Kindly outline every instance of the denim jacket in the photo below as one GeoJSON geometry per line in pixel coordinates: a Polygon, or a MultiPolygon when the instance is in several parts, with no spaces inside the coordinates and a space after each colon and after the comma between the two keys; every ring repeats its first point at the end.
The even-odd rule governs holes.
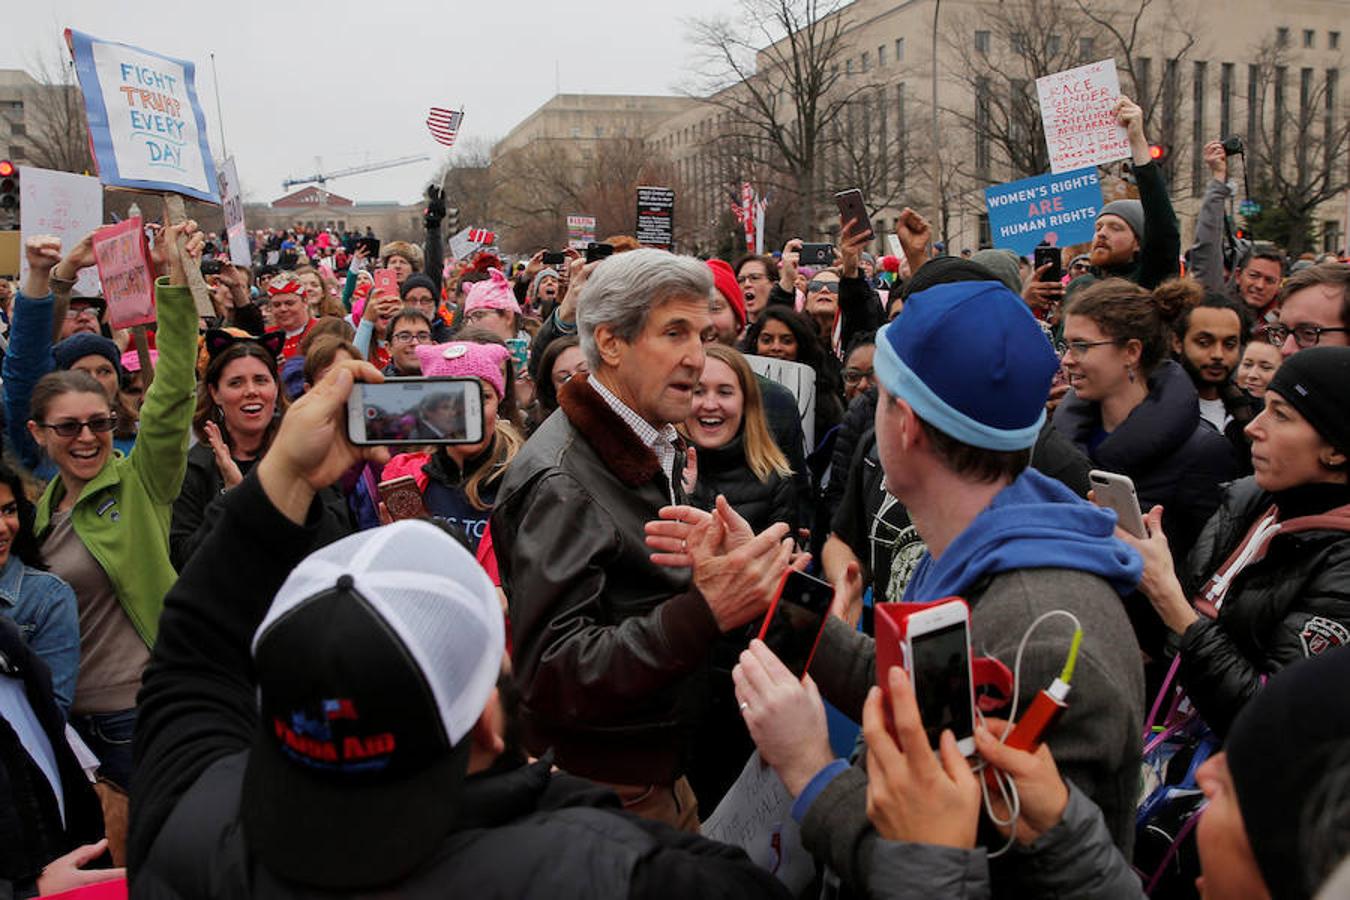
{"type": "Polygon", "coordinates": [[[63,714],[68,714],[73,699],[80,656],[80,641],[77,600],[72,588],[58,576],[27,566],[12,552],[0,573],[0,611],[16,623],[26,643],[50,668],[55,699],[63,714]]]}

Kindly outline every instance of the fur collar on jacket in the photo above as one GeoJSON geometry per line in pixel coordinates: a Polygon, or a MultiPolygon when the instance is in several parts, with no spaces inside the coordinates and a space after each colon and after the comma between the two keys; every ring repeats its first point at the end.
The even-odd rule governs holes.
{"type": "MultiPolygon", "coordinates": [[[[589,383],[585,375],[579,375],[569,380],[558,392],[559,405],[565,415],[619,480],[630,487],[638,487],[651,481],[660,471],[660,463],[654,451],[642,443],[632,429],[589,383]]],[[[680,464],[677,457],[677,471],[680,464]]]]}

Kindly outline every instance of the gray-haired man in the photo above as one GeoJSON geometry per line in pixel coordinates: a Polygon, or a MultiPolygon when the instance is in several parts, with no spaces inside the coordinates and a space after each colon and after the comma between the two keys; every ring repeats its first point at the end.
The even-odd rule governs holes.
{"type": "Polygon", "coordinates": [[[525,744],[535,754],[552,747],[560,768],[614,786],[630,811],[696,831],[697,804],[683,773],[681,749],[700,707],[697,673],[717,636],[762,614],[787,564],[791,547],[786,525],[775,525],[735,551],[726,553],[715,533],[689,548],[693,568],[665,569],[652,564],[643,529],[663,508],[683,501],[680,476],[685,460],[673,424],[687,418],[704,362],[703,337],[712,327],[709,298],[713,281],[704,262],[655,250],[638,250],[608,258],[590,274],[578,303],[578,329],[591,376],[572,378],[559,393],[560,410],[547,420],[514,459],[498,496],[491,529],[512,618],[514,670],[521,690],[525,744]]]}

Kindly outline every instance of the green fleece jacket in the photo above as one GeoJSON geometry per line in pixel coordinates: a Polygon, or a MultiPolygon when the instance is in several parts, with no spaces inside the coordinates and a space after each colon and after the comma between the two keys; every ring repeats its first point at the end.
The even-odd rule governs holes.
{"type": "MultiPolygon", "coordinates": [[[[180,490],[186,467],[190,429],[194,408],[197,313],[188,287],[170,285],[162,277],[156,284],[158,362],[153,382],[144,398],[136,444],[127,457],[115,450],[98,474],[84,486],[72,509],[73,529],[108,576],[124,609],[147,646],[154,646],[165,595],[178,577],[170,561],[168,541],[172,505],[180,490]]],[[[61,477],[53,478],[38,503],[35,527],[39,542],[47,539],[52,514],[66,492],[61,477]]]]}

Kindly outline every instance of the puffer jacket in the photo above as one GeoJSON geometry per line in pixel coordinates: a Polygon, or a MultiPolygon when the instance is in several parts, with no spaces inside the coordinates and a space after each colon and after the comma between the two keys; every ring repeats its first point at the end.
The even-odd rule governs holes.
{"type": "Polygon", "coordinates": [[[700,712],[709,649],[721,632],[707,603],[692,583],[689,569],[660,568],[652,563],[643,528],[666,504],[684,502],[682,487],[661,472],[658,458],[582,376],[577,376],[559,390],[560,405],[516,455],[501,485],[490,525],[512,623],[514,672],[522,695],[521,715],[527,747],[536,754],[552,746],[560,767],[576,775],[622,784],[670,784],[683,770],[681,747],[700,712]]]}
{"type": "Polygon", "coordinates": [[[1244,542],[1251,526],[1275,504],[1281,523],[1296,517],[1323,514],[1338,508],[1342,525],[1275,534],[1264,557],[1250,563],[1233,579],[1215,619],[1202,616],[1181,635],[1179,678],[1206,724],[1223,736],[1240,710],[1270,676],[1289,665],[1338,646],[1350,645],[1350,508],[1350,487],[1325,484],[1307,485],[1273,494],[1262,491],[1252,476],[1227,485],[1222,504],[1204,530],[1186,562],[1183,586],[1195,597],[1244,542]]]}
{"type": "Polygon", "coordinates": [[[692,505],[707,510],[713,509],[718,494],[724,495],[731,506],[745,519],[756,533],[777,522],[786,522],[794,533],[798,524],[797,492],[793,477],[771,474],[767,481],[761,481],[749,467],[744,450],[744,432],[719,449],[696,449],[697,481],[689,500],[692,505]]]}
{"type": "Polygon", "coordinates": [[[1176,559],[1185,558],[1201,529],[1219,505],[1219,485],[1238,475],[1229,441],[1200,418],[1197,390],[1182,367],[1169,359],[1157,367],[1148,379],[1149,396],[1094,450],[1087,446],[1101,423],[1100,404],[1079,399],[1071,389],[1054,414],[1054,425],[1086,454],[1095,468],[1128,476],[1133,480],[1143,513],[1158,503],[1164,507],[1163,525],[1176,559]]]}

